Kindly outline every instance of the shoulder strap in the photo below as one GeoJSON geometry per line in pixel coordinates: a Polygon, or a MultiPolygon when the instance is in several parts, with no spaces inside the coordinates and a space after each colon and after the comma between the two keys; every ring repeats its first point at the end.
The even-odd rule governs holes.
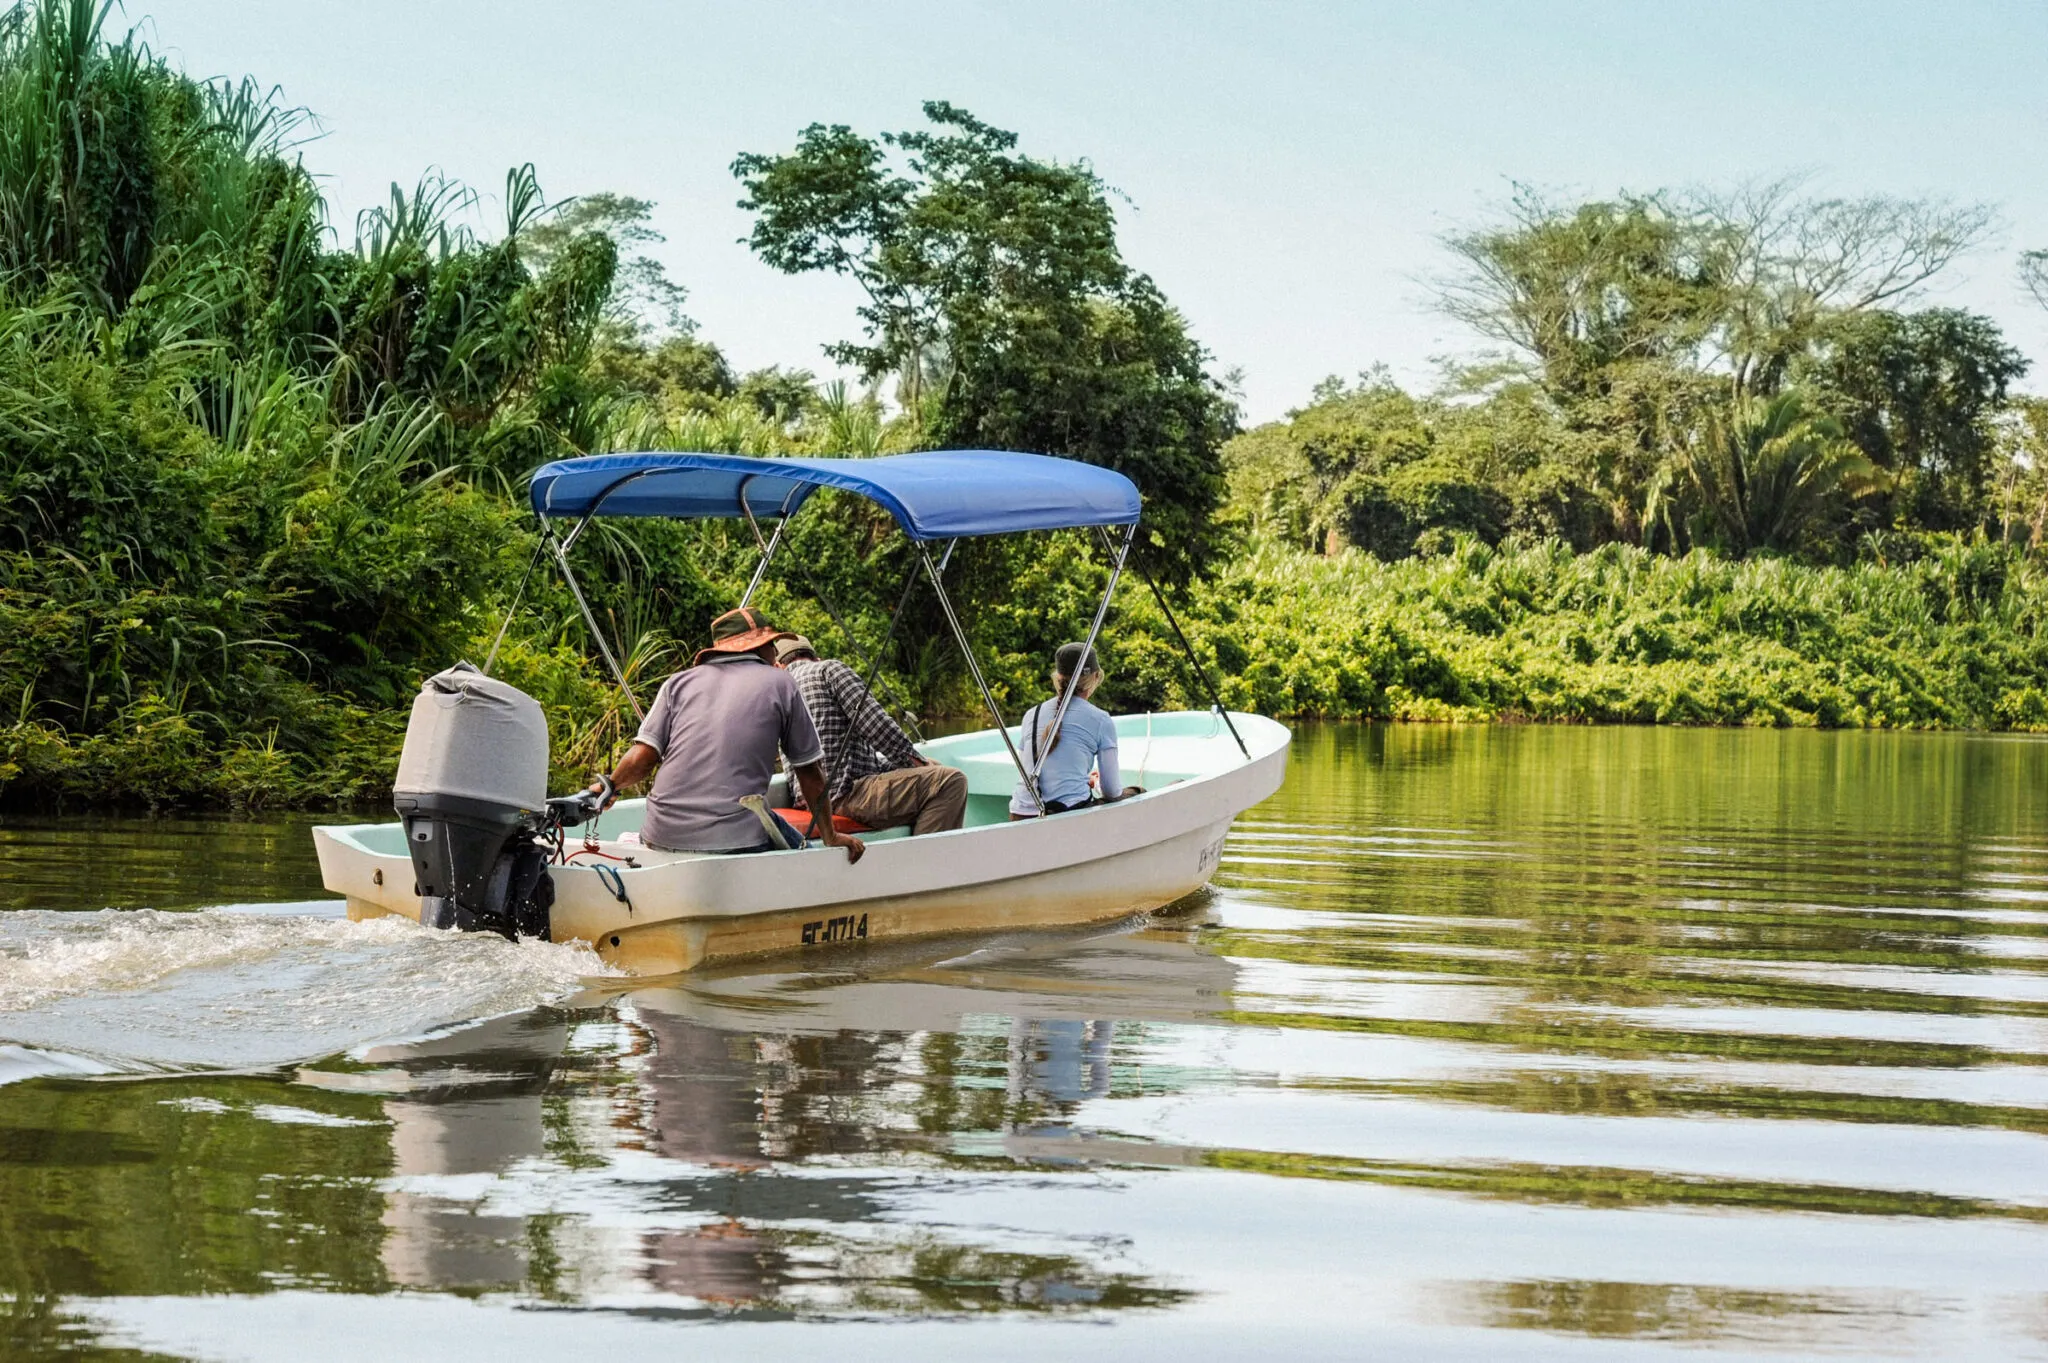
{"type": "Polygon", "coordinates": [[[1046,750],[1042,755],[1038,748],[1038,734],[1041,727],[1040,720],[1047,707],[1053,707],[1056,711],[1058,698],[1054,697],[1034,707],[1030,714],[1030,745],[1034,775],[1041,769],[1044,758],[1058,745],[1064,721],[1055,724],[1046,743],[1046,750]]]}

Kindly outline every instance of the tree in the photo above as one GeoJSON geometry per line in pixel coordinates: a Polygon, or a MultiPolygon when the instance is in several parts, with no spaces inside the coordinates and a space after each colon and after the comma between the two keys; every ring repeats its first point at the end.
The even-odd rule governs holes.
{"type": "Polygon", "coordinates": [[[1840,318],[1897,308],[1911,301],[1927,283],[1987,238],[1996,216],[1989,205],[1872,195],[1850,198],[1801,198],[1799,177],[1747,184],[1727,193],[1694,195],[1690,211],[1708,273],[1716,280],[1719,306],[1714,340],[1739,392],[1769,394],[1791,378],[1791,367],[1840,318]]]}
{"type": "MultiPolygon", "coordinates": [[[[482,243],[453,217],[474,204],[474,194],[435,175],[425,176],[410,195],[394,184],[387,204],[359,215],[356,250],[323,261],[332,284],[336,341],[356,412],[366,414],[389,397],[420,397],[436,403],[458,428],[479,429],[493,422],[514,401],[554,386],[586,359],[613,287],[618,252],[603,233],[580,232],[568,238],[536,272],[522,261],[522,240],[545,208],[531,163],[507,173],[505,237],[482,243]]],[[[500,470],[524,474],[531,463],[500,470]]]]}
{"type": "Polygon", "coordinates": [[[1803,393],[1789,388],[1767,399],[1737,397],[1726,410],[1711,412],[1675,459],[1673,470],[1680,500],[1691,508],[1693,537],[1740,556],[1759,550],[1786,552],[1798,549],[1819,529],[1823,516],[1847,496],[1859,495],[1874,484],[1874,469],[1845,439],[1833,419],[1811,413],[1803,393]]]}
{"type": "Polygon", "coordinates": [[[1507,349],[1506,364],[1477,372],[1481,380],[1517,374],[1538,383],[1568,429],[1592,442],[1591,484],[1604,496],[1617,532],[1629,537],[1654,533],[1641,511],[1670,461],[1711,410],[1730,400],[1773,396],[1858,319],[1888,316],[1985,236],[1993,219],[1989,208],[1930,199],[1807,197],[1795,178],[1742,186],[1727,192],[1624,194],[1612,200],[1565,206],[1519,186],[1501,220],[1445,239],[1460,268],[1438,284],[1442,309],[1507,349]]]}
{"type": "Polygon", "coordinates": [[[1130,269],[1119,254],[1108,190],[1087,165],[1051,163],[1015,153],[1017,138],[945,102],[924,105],[932,129],[865,138],[844,126],[810,126],[789,155],[742,155],[732,168],[747,190],[741,206],[757,215],[750,242],[764,261],[786,272],[829,271],[850,277],[862,287],[865,339],[827,348],[872,381],[895,375],[900,397],[935,443],[951,446],[1035,449],[1117,468],[1133,478],[1146,497],[1150,542],[1140,551],[1153,566],[1178,580],[1202,567],[1218,544],[1212,516],[1222,493],[1219,447],[1234,427],[1235,409],[1206,368],[1207,356],[1151,279],[1130,269]]]}
{"type": "Polygon", "coordinates": [[[707,405],[733,396],[739,384],[722,351],[715,344],[693,335],[671,335],[650,346],[638,338],[607,337],[594,350],[590,364],[595,375],[610,388],[650,399],[662,410],[707,405]]]}
{"type": "Polygon", "coordinates": [[[1600,392],[1615,369],[1647,362],[1723,372],[1737,392],[1771,394],[1788,379],[1790,366],[1836,318],[1898,307],[1987,235],[1994,217],[1988,206],[1876,195],[1853,198],[1802,198],[1797,178],[1744,185],[1728,192],[1631,194],[1567,207],[1519,185],[1500,222],[1445,238],[1461,268],[1437,284],[1441,308],[1482,335],[1506,345],[1564,402],[1600,392]]]}
{"type": "Polygon", "coordinates": [[[1872,464],[1894,476],[1887,504],[1892,521],[1945,531],[1974,528],[1989,517],[1994,443],[1993,420],[2006,401],[2009,385],[2027,372],[2028,363],[1987,317],[1952,309],[1933,309],[1915,313],[1874,312],[1840,317],[1821,336],[1811,357],[1796,366],[1820,406],[1834,415],[1872,464]]]}
{"type": "Polygon", "coordinates": [[[2024,544],[2029,550],[2038,551],[2048,542],[2048,399],[2024,398],[2012,402],[1995,427],[1997,450],[1994,478],[1994,494],[2000,537],[2004,542],[2024,544]]]}
{"type": "Polygon", "coordinates": [[[2033,250],[2023,253],[2020,260],[2020,275],[2022,283],[2041,306],[2048,309],[2048,250],[2033,250]]]}
{"type": "Polygon", "coordinates": [[[1288,413],[1287,421],[1268,424],[1233,439],[1224,452],[1234,495],[1250,507],[1259,526],[1317,552],[1332,552],[1349,543],[1392,557],[1408,552],[1413,536],[1394,554],[1385,553],[1393,532],[1358,535],[1354,505],[1364,484],[1374,485],[1390,471],[1428,456],[1434,441],[1424,404],[1401,390],[1383,369],[1363,374],[1355,387],[1334,376],[1315,386],[1309,405],[1288,413]]]}
{"type": "Polygon", "coordinates": [[[1260,531],[1322,553],[1355,546],[1384,559],[1404,558],[1457,532],[1495,544],[1510,533],[1565,539],[1584,548],[1600,540],[1604,527],[1583,486],[1583,470],[1572,462],[1578,446],[1527,385],[1509,385],[1477,404],[1408,395],[1381,368],[1348,385],[1334,376],[1317,385],[1308,405],[1231,440],[1224,451],[1233,501],[1260,531]]]}
{"type": "Polygon", "coordinates": [[[1559,205],[1526,187],[1518,187],[1502,221],[1445,239],[1462,269],[1439,283],[1440,305],[1451,315],[1510,349],[1506,365],[1466,375],[1466,386],[1497,388],[1501,374],[1533,383],[1556,410],[1558,423],[1588,449],[1583,469],[1587,489],[1599,497],[1615,533],[1634,539],[1645,487],[1668,456],[1675,430],[1685,429],[1724,386],[1702,373],[1701,356],[1719,312],[1717,283],[1700,251],[1701,237],[1685,206],[1667,195],[1630,195],[1572,206],[1559,205]]]}
{"type": "Polygon", "coordinates": [[[651,201],[602,191],[562,201],[518,235],[522,257],[536,273],[544,273],[576,239],[593,234],[607,237],[615,246],[619,259],[611,293],[606,306],[606,322],[634,340],[650,333],[657,342],[670,336],[693,336],[697,324],[683,311],[688,289],[669,278],[665,266],[644,249],[665,242],[665,237],[648,225],[654,205],[651,201]]]}
{"type": "Polygon", "coordinates": [[[1616,200],[1560,207],[1526,186],[1518,186],[1502,222],[1445,237],[1445,245],[1461,261],[1461,271],[1438,283],[1440,305],[1449,315],[1516,352],[1557,399],[1567,404],[1606,392],[1619,367],[1690,361],[1713,324],[1717,309],[1714,282],[1698,255],[1694,225],[1662,195],[1625,195],[1616,200]]]}
{"type": "Polygon", "coordinates": [[[740,380],[735,390],[737,397],[753,405],[763,417],[780,425],[792,425],[820,407],[816,376],[809,370],[784,368],[778,365],[751,371],[740,380]]]}

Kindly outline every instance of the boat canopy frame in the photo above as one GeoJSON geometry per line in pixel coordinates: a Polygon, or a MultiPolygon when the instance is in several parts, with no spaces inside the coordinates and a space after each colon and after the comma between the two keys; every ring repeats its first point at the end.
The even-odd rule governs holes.
{"type": "MultiPolygon", "coordinates": [[[[568,555],[595,517],[602,515],[688,519],[745,519],[761,553],[739,605],[748,606],[764,581],[790,522],[821,486],[854,492],[884,508],[913,545],[952,634],[1038,815],[1047,811],[1038,780],[1046,753],[1027,763],[1017,747],[944,584],[944,571],[960,539],[1035,530],[1094,529],[1110,560],[1110,577],[1090,623],[1082,657],[1092,657],[1139,528],[1142,502],[1135,486],[1121,473],[1068,459],[1006,451],[938,451],[872,458],[768,457],[672,452],[585,456],[544,465],[533,477],[529,496],[543,535],[484,666],[489,671],[539,555],[550,550],[588,629],[638,719],[645,714],[577,579],[568,555]],[[555,532],[557,519],[575,521],[565,535],[555,532]],[[761,515],[775,518],[773,530],[763,534],[761,515]],[[940,540],[946,547],[935,561],[931,546],[940,540]],[[771,498],[756,502],[757,485],[771,498]]],[[[1196,675],[1247,760],[1251,755],[1155,581],[1140,568],[1196,675]]],[[[1051,726],[1055,735],[1079,689],[1083,670],[1078,666],[1059,694],[1051,726]]],[[[810,584],[838,628],[877,676],[881,655],[871,660],[834,608],[810,584]]],[[[882,646],[885,651],[916,579],[914,565],[882,646]]]]}
{"type": "Polygon", "coordinates": [[[534,512],[550,520],[605,515],[698,519],[792,514],[821,487],[857,492],[887,510],[911,540],[929,542],[1027,531],[1127,525],[1139,521],[1143,505],[1136,486],[1120,472],[1074,460],[1010,451],[942,450],[864,458],[656,452],[583,456],[546,465],[534,473],[529,494],[534,512]]]}

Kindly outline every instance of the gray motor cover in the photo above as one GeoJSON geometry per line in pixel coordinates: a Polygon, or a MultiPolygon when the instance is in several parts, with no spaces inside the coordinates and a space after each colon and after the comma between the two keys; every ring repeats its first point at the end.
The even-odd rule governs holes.
{"type": "Polygon", "coordinates": [[[549,759],[549,734],[540,704],[517,688],[486,676],[465,661],[426,679],[411,711],[394,788],[394,795],[449,795],[537,812],[545,806],[549,759]]]}

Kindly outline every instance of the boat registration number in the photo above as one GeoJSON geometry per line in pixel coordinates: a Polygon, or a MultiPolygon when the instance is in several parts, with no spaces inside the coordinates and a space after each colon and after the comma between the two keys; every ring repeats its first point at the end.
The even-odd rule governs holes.
{"type": "Polygon", "coordinates": [[[1224,840],[1220,838],[1201,849],[1198,860],[1198,873],[1207,875],[1216,869],[1220,860],[1220,853],[1224,840]]]}
{"type": "Polygon", "coordinates": [[[847,915],[804,923],[801,928],[801,944],[808,945],[864,939],[868,936],[868,916],[864,914],[847,915]]]}

